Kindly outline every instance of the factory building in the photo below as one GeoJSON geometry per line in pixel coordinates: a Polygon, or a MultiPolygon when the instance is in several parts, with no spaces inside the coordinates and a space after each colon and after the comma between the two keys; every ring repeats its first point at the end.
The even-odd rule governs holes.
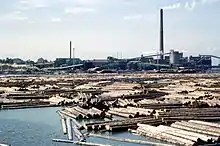
{"type": "Polygon", "coordinates": [[[54,62],[54,66],[57,67],[68,66],[72,65],[81,64],[82,62],[83,61],[79,58],[70,58],[72,59],[68,58],[56,58],[56,60],[54,62]]]}
{"type": "Polygon", "coordinates": [[[211,56],[204,56],[198,55],[200,56],[192,57],[194,56],[189,56],[188,61],[189,65],[192,67],[196,68],[207,69],[212,67],[212,61],[211,56]]]}
{"type": "Polygon", "coordinates": [[[169,63],[172,65],[179,65],[180,63],[180,61],[183,57],[183,53],[181,53],[177,51],[172,50],[171,49],[170,54],[169,61],[170,59],[169,63]]]}

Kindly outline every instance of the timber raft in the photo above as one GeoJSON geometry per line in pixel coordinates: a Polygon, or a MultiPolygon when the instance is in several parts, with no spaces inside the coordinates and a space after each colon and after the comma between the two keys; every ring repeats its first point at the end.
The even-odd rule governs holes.
{"type": "MultiPolygon", "coordinates": [[[[63,107],[57,112],[60,117],[62,132],[66,135],[68,140],[56,140],[60,142],[68,142],[82,144],[90,143],[89,137],[94,136],[118,140],[119,141],[134,142],[134,139],[118,139],[113,136],[104,135],[103,132],[107,133],[123,131],[128,131],[158,140],[163,144],[178,145],[200,145],[215,144],[219,143],[219,136],[220,108],[220,74],[150,74],[146,73],[108,74],[79,74],[66,75],[48,76],[10,77],[0,78],[0,109],[11,109],[56,106],[63,107]],[[98,135],[94,135],[95,131],[98,135]]],[[[140,143],[149,143],[145,141],[140,143]]]]}

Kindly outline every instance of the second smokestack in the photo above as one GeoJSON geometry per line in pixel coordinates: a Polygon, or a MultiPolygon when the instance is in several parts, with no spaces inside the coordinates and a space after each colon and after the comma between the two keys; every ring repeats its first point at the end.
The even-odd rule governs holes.
{"type": "Polygon", "coordinates": [[[163,9],[160,9],[160,50],[161,56],[160,54],[160,59],[163,59],[164,49],[164,38],[163,25],[163,9]]]}
{"type": "Polygon", "coordinates": [[[72,42],[70,40],[70,60],[72,57],[72,42]]]}

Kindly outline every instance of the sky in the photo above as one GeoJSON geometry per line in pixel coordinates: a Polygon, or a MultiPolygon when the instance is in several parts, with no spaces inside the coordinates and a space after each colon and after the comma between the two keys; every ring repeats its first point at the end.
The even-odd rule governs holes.
{"type": "Polygon", "coordinates": [[[72,40],[75,51],[75,57],[79,57],[83,59],[104,58],[108,56],[121,57],[133,57],[155,53],[159,51],[159,9],[164,8],[164,25],[165,53],[172,49],[183,51],[185,55],[212,54],[220,56],[220,20],[218,15],[220,14],[220,0],[0,0],[0,58],[13,57],[18,57],[24,59],[31,59],[36,60],[41,57],[50,60],[61,57],[69,57],[69,41],[72,40]]]}

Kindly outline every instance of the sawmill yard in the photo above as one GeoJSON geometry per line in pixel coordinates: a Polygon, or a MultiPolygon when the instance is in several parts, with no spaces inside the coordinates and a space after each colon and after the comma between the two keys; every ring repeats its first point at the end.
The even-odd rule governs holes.
{"type": "Polygon", "coordinates": [[[75,142],[75,144],[86,144],[87,137],[95,137],[140,144],[158,144],[145,141],[126,139],[121,139],[108,136],[108,132],[128,131],[135,134],[148,137],[159,140],[161,145],[195,145],[216,144],[220,142],[220,105],[220,74],[146,74],[83,74],[48,76],[4,77],[0,78],[0,109],[6,109],[29,108],[57,106],[62,107],[57,112],[61,119],[62,123],[63,132],[68,135],[68,140],[62,140],[54,139],[54,141],[60,142],[75,142]],[[78,141],[73,141],[73,133],[78,141]]]}

